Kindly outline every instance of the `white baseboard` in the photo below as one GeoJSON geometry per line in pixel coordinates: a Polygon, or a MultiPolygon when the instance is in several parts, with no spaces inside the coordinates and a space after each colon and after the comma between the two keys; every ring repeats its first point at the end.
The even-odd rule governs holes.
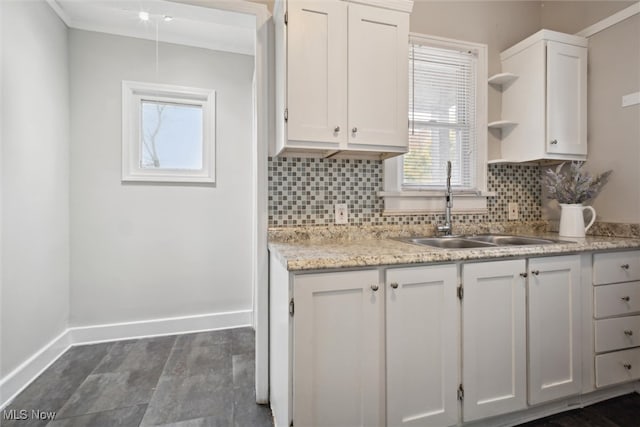
{"type": "Polygon", "coordinates": [[[47,344],[7,375],[0,380],[0,409],[4,407],[9,402],[30,383],[36,378],[68,349],[72,345],[68,331],[66,328],[62,333],[47,344]]]}
{"type": "Polygon", "coordinates": [[[0,410],[4,407],[68,349],[72,346],[120,340],[206,331],[251,326],[252,322],[252,310],[238,311],[149,320],[68,328],[15,369],[0,380],[0,410]]]}
{"type": "Polygon", "coordinates": [[[186,333],[233,328],[237,327],[250,326],[252,322],[252,310],[216,313],[141,321],[74,327],[68,329],[71,336],[73,345],[86,344],[119,340],[186,333]]]}

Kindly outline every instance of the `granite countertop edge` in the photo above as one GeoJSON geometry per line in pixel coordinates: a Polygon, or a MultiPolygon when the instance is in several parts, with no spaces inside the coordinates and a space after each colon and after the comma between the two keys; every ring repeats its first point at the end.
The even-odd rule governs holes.
{"type": "Polygon", "coordinates": [[[374,238],[346,241],[331,240],[319,241],[280,242],[276,241],[269,242],[270,253],[290,272],[300,271],[335,269],[437,263],[519,257],[544,256],[597,251],[640,249],[640,239],[615,237],[591,236],[580,239],[561,237],[553,233],[532,233],[527,235],[534,237],[543,237],[570,242],[544,245],[506,246],[491,248],[449,249],[431,248],[401,241],[391,238],[374,238]]]}

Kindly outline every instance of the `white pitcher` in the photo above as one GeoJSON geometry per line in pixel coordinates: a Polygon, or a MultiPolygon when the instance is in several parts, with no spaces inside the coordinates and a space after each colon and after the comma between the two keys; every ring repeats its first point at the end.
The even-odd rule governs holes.
{"type": "Polygon", "coordinates": [[[560,204],[561,208],[561,216],[559,230],[559,236],[583,238],[586,232],[593,224],[596,218],[596,212],[594,208],[590,206],[584,206],[581,204],[560,204]],[[584,210],[590,210],[592,215],[591,221],[585,228],[584,215],[584,210]]]}

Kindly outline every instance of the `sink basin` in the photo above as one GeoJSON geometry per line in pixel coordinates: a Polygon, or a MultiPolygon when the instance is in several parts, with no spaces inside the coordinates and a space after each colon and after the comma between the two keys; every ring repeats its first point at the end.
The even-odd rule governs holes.
{"type": "Polygon", "coordinates": [[[403,238],[399,240],[419,245],[448,249],[485,248],[511,246],[540,245],[545,245],[557,243],[571,243],[564,241],[551,239],[522,236],[500,235],[476,235],[472,236],[436,237],[403,238]]]}
{"type": "Polygon", "coordinates": [[[566,243],[558,240],[540,238],[520,236],[498,235],[479,235],[477,236],[473,236],[465,237],[466,239],[490,243],[500,246],[507,246],[511,245],[515,246],[528,245],[543,245],[557,243],[566,243]]]}
{"type": "Polygon", "coordinates": [[[440,238],[421,238],[405,239],[412,243],[440,248],[451,249],[471,248],[494,247],[497,245],[491,243],[463,238],[449,237],[444,237],[440,238]]]}

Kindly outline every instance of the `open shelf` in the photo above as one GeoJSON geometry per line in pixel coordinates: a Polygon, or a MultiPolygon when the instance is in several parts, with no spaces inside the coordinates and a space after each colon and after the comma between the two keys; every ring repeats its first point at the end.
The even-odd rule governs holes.
{"type": "Polygon", "coordinates": [[[501,86],[505,84],[509,83],[517,79],[519,77],[518,76],[512,73],[500,73],[490,77],[488,80],[488,83],[497,86],[501,86]]]}
{"type": "Polygon", "coordinates": [[[518,123],[506,120],[498,120],[500,121],[495,121],[488,123],[488,127],[494,129],[501,129],[516,126],[517,124],[518,123]]]}

